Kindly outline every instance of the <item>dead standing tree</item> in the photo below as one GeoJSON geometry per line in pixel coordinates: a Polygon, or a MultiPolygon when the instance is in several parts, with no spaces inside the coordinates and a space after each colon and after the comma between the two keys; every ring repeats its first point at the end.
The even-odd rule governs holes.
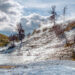
{"type": "Polygon", "coordinates": [[[22,44],[22,40],[23,40],[25,36],[25,32],[21,24],[21,23],[17,25],[17,27],[18,37],[22,44]]]}
{"type": "Polygon", "coordinates": [[[25,36],[25,32],[21,24],[21,23],[17,25],[18,39],[21,41],[20,45],[20,49],[22,45],[22,42],[25,36]]]}
{"type": "Polygon", "coordinates": [[[63,9],[63,21],[65,24],[65,19],[67,8],[67,7],[66,5],[63,9]]]}
{"type": "MultiPolygon", "coordinates": [[[[64,29],[59,25],[56,24],[56,20],[58,16],[56,10],[55,11],[56,7],[57,6],[52,6],[51,9],[50,13],[51,13],[50,19],[54,24],[53,23],[54,27],[53,25],[52,29],[55,33],[58,38],[60,39],[61,38],[65,38],[66,37],[64,33],[64,29]]],[[[66,7],[64,7],[63,13],[64,17],[66,12],[66,7]]]]}
{"type": "Polygon", "coordinates": [[[57,14],[55,8],[56,10],[56,6],[52,6],[51,9],[50,13],[51,13],[50,19],[54,24],[55,25],[56,18],[57,14]]]}

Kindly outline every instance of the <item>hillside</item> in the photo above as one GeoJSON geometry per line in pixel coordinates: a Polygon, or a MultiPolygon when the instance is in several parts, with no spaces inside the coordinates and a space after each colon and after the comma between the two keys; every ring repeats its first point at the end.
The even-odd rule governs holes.
{"type": "MultiPolygon", "coordinates": [[[[15,44],[17,45],[14,49],[8,50],[8,49],[4,52],[2,52],[7,54],[7,55],[6,57],[5,55],[5,59],[8,59],[9,58],[8,53],[10,50],[11,52],[11,54],[9,53],[11,56],[9,57],[13,60],[10,61],[14,61],[13,64],[14,63],[18,62],[17,63],[22,63],[27,62],[25,63],[37,61],[54,60],[57,60],[55,59],[62,60],[70,60],[74,59],[71,57],[75,57],[73,55],[75,47],[74,38],[75,34],[74,33],[75,29],[66,30],[68,27],[72,27],[69,25],[71,25],[70,23],[73,23],[71,19],[70,22],[69,24],[68,20],[65,24],[66,25],[59,23],[58,25],[58,23],[55,25],[62,27],[62,28],[64,31],[63,33],[60,33],[60,35],[56,35],[57,30],[56,32],[55,29],[52,28],[54,28],[52,24],[51,26],[49,23],[43,26],[42,26],[39,28],[33,31],[33,33],[29,36],[24,39],[22,44],[18,43],[15,44]],[[66,38],[61,35],[64,33],[66,37],[66,38]],[[18,55],[19,56],[21,57],[18,60],[18,55]],[[20,59],[22,62],[19,62],[20,59]],[[24,58],[22,59],[24,60],[21,60],[21,59],[24,58]],[[12,50],[14,51],[11,51],[12,50]],[[16,62],[15,61],[16,60],[16,62]]],[[[9,61],[8,61],[9,64],[11,62],[9,61]]],[[[57,28],[59,28],[58,26],[57,28]]],[[[1,60],[3,61],[5,61],[3,60],[1,60]]],[[[59,32],[59,29],[58,30],[59,32]]],[[[3,59],[4,57],[2,58],[3,59]]]]}
{"type": "MultiPolygon", "coordinates": [[[[52,27],[54,26],[49,26],[49,23],[47,26],[47,24],[44,26],[42,26],[34,31],[33,34],[29,35],[31,36],[25,37],[25,39],[23,41],[23,45],[22,43],[20,48],[19,46],[21,45],[18,43],[17,42],[17,46],[11,54],[11,57],[12,59],[14,54],[15,58],[11,61],[14,61],[14,62],[15,64],[15,59],[17,59],[17,55],[21,56],[21,58],[25,59],[20,62],[18,62],[20,60],[22,59],[17,60],[17,61],[17,63],[21,63],[25,62],[29,63],[28,62],[40,61],[45,60],[52,60],[50,59],[55,60],[57,59],[62,60],[72,60],[73,53],[74,49],[74,45],[75,45],[73,42],[71,44],[68,39],[68,43],[66,43],[66,39],[64,38],[59,38],[56,34],[54,30],[52,30],[52,27]]],[[[73,29],[72,28],[69,32],[68,30],[64,31],[64,32],[67,38],[67,40],[70,36],[70,41],[72,40],[74,39],[72,39],[74,35],[75,35],[73,31],[75,30],[73,29]],[[69,35],[74,34],[71,36],[69,35]]],[[[67,23],[65,24],[66,26],[65,30],[68,26],[69,28],[69,24],[71,23],[67,23]]],[[[64,25],[62,24],[56,24],[62,26],[64,29],[64,25]]],[[[8,59],[8,56],[7,57],[8,59]]]]}
{"type": "MultiPolygon", "coordinates": [[[[71,61],[75,59],[75,52],[74,54],[75,48],[75,41],[74,43],[75,29],[73,28],[75,24],[75,23],[71,26],[72,22],[73,24],[72,19],[70,23],[69,22],[65,23],[65,25],[60,23],[56,25],[61,27],[63,27],[61,28],[65,31],[61,33],[60,34],[60,35],[64,33],[66,37],[66,38],[56,35],[57,34],[55,33],[60,30],[59,28],[57,31],[56,31],[52,28],[54,28],[52,24],[51,26],[49,23],[44,26],[42,26],[39,28],[34,30],[32,34],[29,36],[25,37],[22,44],[16,42],[16,47],[13,49],[8,49],[4,50],[3,54],[0,54],[0,59],[1,57],[0,62],[1,60],[0,64],[4,66],[0,66],[2,73],[2,74],[7,75],[9,74],[10,75],[11,73],[16,75],[19,74],[24,75],[22,74],[29,75],[39,75],[37,74],[42,75],[48,75],[52,74],[56,75],[60,74],[58,75],[64,75],[62,74],[67,75],[65,74],[70,75],[74,75],[75,73],[75,61],[71,61]],[[10,51],[13,50],[10,54],[9,51],[10,51]],[[67,40],[68,42],[65,41],[67,40]],[[4,74],[5,73],[7,74],[4,74]]],[[[60,27],[56,27],[58,28],[60,27]]]]}
{"type": "Polygon", "coordinates": [[[0,47],[5,46],[9,43],[9,41],[8,36],[1,34],[0,35],[0,47]]]}

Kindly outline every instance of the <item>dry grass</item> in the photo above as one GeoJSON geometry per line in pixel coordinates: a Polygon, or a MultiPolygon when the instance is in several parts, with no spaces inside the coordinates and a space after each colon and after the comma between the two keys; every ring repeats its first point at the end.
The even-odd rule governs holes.
{"type": "Polygon", "coordinates": [[[75,52],[73,50],[72,60],[75,61],[75,52]]]}
{"type": "Polygon", "coordinates": [[[32,34],[33,35],[37,33],[37,34],[41,32],[41,30],[37,30],[35,28],[32,34]]]}
{"type": "Polygon", "coordinates": [[[37,30],[36,33],[40,33],[41,31],[42,30],[37,30]]]}
{"type": "Polygon", "coordinates": [[[70,47],[75,44],[75,43],[68,43],[64,45],[66,47],[70,47]]]}
{"type": "Polygon", "coordinates": [[[34,29],[32,33],[33,36],[36,32],[36,29],[34,29]]]}
{"type": "Polygon", "coordinates": [[[43,31],[44,32],[48,30],[48,28],[44,28],[43,31]]]}
{"type": "Polygon", "coordinates": [[[34,37],[35,42],[36,41],[40,39],[40,37],[34,37]]]}
{"type": "Polygon", "coordinates": [[[67,29],[66,27],[65,31],[68,31],[72,29],[73,28],[75,28],[75,21],[72,21],[72,22],[68,24],[67,29]]]}
{"type": "Polygon", "coordinates": [[[16,68],[16,66],[2,66],[4,65],[0,66],[0,69],[7,69],[16,68]]]}
{"type": "Polygon", "coordinates": [[[0,47],[7,45],[9,43],[9,39],[8,36],[1,34],[0,35],[0,47]]]}

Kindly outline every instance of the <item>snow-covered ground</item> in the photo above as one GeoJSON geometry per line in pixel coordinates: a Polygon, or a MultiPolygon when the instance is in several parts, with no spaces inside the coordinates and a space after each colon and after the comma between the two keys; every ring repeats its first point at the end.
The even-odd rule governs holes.
{"type": "Polygon", "coordinates": [[[23,65],[17,65],[17,67],[16,68],[6,69],[0,69],[0,75],[75,75],[75,62],[74,61],[70,61],[62,60],[64,61],[55,60],[53,61],[46,61],[31,63],[23,65]]]}

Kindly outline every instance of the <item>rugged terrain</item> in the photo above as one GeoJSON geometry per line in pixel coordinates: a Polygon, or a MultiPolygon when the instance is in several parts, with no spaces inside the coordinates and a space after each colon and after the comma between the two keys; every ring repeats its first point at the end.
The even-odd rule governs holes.
{"type": "Polygon", "coordinates": [[[8,49],[8,47],[3,48],[3,52],[1,48],[0,61],[0,66],[1,64],[0,69],[1,67],[0,72],[0,74],[5,75],[39,75],[37,74],[42,75],[59,75],[57,74],[64,75],[74,75],[75,73],[75,62],[73,61],[72,60],[74,56],[75,58],[74,54],[75,46],[74,39],[75,33],[74,35],[75,30],[74,28],[75,24],[71,21],[70,23],[66,22],[65,25],[61,24],[56,24],[62,26],[63,29],[64,27],[64,34],[65,34],[67,38],[65,38],[57,36],[54,30],[52,30],[53,25],[48,25],[50,24],[41,27],[35,30],[34,30],[32,34],[24,38],[22,45],[19,41],[18,44],[16,41],[16,47],[12,49],[8,49]]]}
{"type": "Polygon", "coordinates": [[[75,46],[74,45],[74,34],[75,36],[74,31],[75,31],[74,27],[75,25],[74,21],[69,21],[68,23],[68,21],[64,24],[66,25],[60,24],[56,24],[59,25],[64,28],[64,34],[66,35],[67,39],[66,38],[58,37],[55,32],[56,31],[52,30],[52,26],[48,25],[50,24],[41,27],[37,29],[34,31],[33,32],[30,36],[28,36],[24,39],[22,44],[18,43],[17,42],[17,46],[14,50],[10,55],[13,57],[13,55],[17,56],[15,58],[18,56],[16,55],[21,56],[25,58],[23,62],[29,62],[33,61],[31,62],[37,61],[48,60],[53,59],[51,60],[56,59],[62,60],[60,59],[65,60],[72,60],[72,58],[75,46]],[[68,40],[68,43],[65,42],[68,40]]]}

